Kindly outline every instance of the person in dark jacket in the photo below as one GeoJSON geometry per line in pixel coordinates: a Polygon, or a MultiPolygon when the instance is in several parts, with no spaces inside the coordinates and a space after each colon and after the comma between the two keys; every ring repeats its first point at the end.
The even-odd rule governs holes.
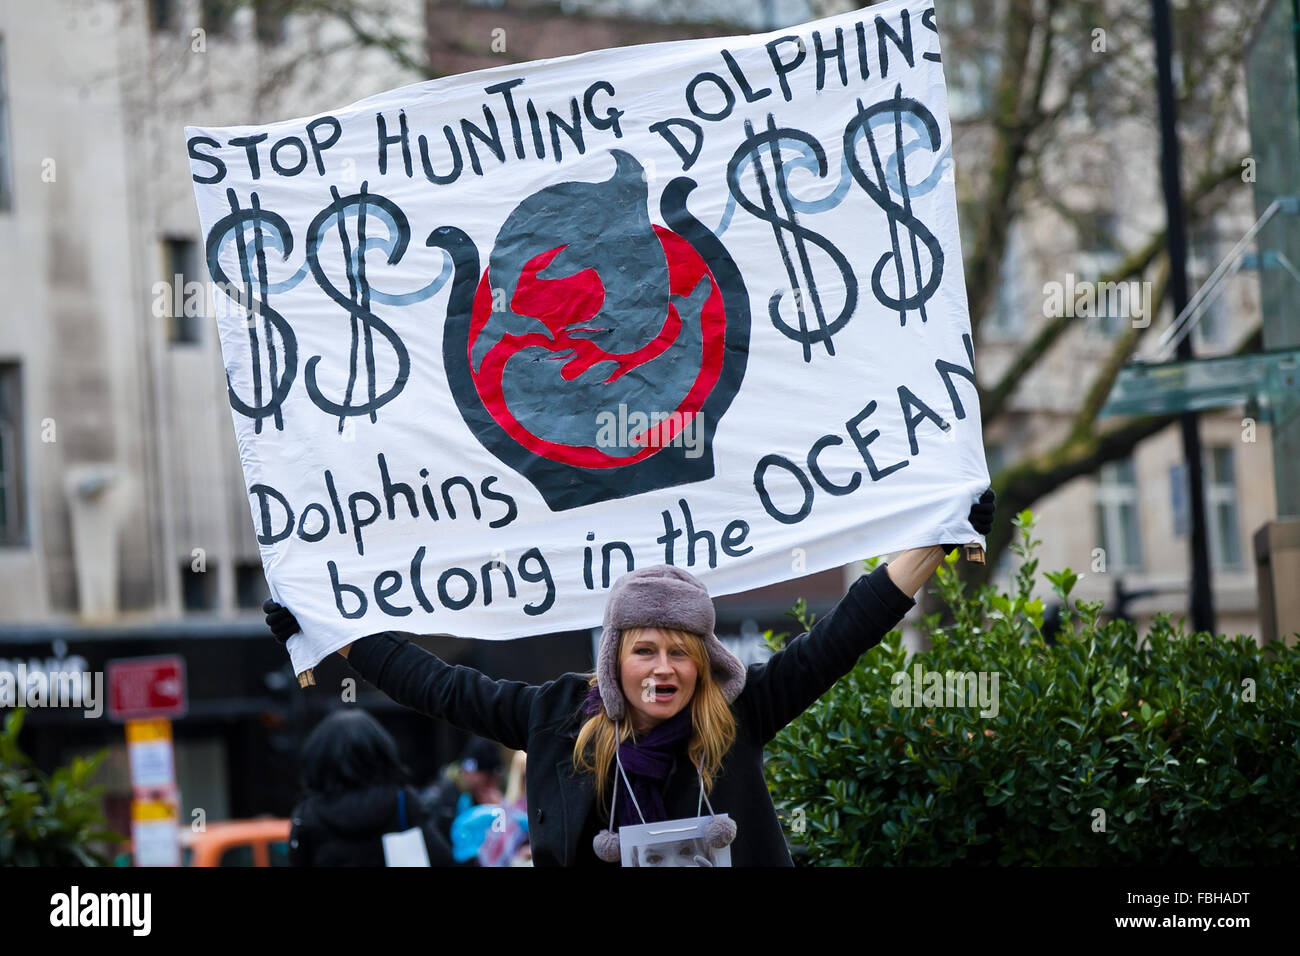
{"type": "Polygon", "coordinates": [[[338,711],[321,721],[306,740],[302,757],[302,783],[306,796],[293,810],[289,846],[290,865],[321,867],[344,866],[385,866],[382,835],[417,827],[422,830],[431,866],[454,866],[450,847],[419,801],[417,790],[410,786],[393,738],[371,715],[359,709],[338,711]]]}
{"type": "MultiPolygon", "coordinates": [[[[339,649],[356,672],[401,704],[526,753],[529,832],[534,866],[603,866],[619,861],[618,829],[629,824],[697,817],[706,801],[715,821],[724,813],[733,825],[728,832],[710,832],[714,847],[729,843],[732,866],[793,865],[763,774],[763,746],[854,667],[860,655],[876,645],[915,604],[913,597],[953,546],[914,548],[856,580],[831,611],[765,662],[744,667],[713,635],[714,609],[704,586],[688,571],[665,565],[635,570],[615,581],[608,600],[595,675],[568,673],[539,685],[492,679],[470,667],[449,665],[394,631],[372,635],[339,649]]],[[[268,601],[267,623],[281,642],[298,629],[290,611],[268,601]]],[[[987,490],[971,511],[971,524],[983,535],[992,527],[993,495],[987,490]]]]}

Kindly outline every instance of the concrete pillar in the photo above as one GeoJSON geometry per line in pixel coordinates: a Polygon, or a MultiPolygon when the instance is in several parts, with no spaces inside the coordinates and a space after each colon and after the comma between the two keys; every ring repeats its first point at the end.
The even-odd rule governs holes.
{"type": "Polygon", "coordinates": [[[120,500],[116,466],[104,463],[73,465],[66,470],[64,485],[69,509],[80,617],[87,623],[105,622],[116,616],[118,611],[120,500]]]}
{"type": "Polygon", "coordinates": [[[1256,565],[1256,578],[1259,597],[1260,644],[1281,639],[1289,645],[1296,644],[1296,633],[1300,631],[1300,530],[1300,518],[1279,518],[1260,527],[1253,536],[1256,565]]]}

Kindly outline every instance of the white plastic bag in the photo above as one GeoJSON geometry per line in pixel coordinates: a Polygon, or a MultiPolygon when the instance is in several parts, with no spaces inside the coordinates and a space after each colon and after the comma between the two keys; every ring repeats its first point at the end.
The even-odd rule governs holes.
{"type": "MultiPolygon", "coordinates": [[[[383,851],[386,867],[431,867],[423,832],[418,826],[397,832],[382,834],[383,851]]],[[[406,825],[405,792],[399,789],[398,796],[400,824],[404,829],[406,825]]]]}

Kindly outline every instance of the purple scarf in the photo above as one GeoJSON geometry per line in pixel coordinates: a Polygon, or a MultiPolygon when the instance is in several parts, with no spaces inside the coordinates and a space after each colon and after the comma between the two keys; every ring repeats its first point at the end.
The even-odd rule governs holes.
{"type": "MultiPolygon", "coordinates": [[[[623,791],[615,803],[615,827],[662,821],[668,818],[663,799],[664,782],[682,742],[689,739],[692,729],[690,706],[659,724],[647,733],[638,736],[636,744],[630,738],[619,745],[618,755],[632,787],[636,802],[645,818],[643,822],[628,794],[616,765],[612,768],[615,776],[615,793],[621,787],[623,791]]],[[[592,716],[602,711],[603,707],[598,687],[591,687],[583,706],[583,713],[592,716]]]]}

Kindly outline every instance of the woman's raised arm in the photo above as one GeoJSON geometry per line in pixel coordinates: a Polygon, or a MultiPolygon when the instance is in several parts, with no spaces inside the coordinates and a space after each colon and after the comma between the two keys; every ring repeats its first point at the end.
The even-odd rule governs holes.
{"type": "Polygon", "coordinates": [[[898,589],[908,596],[913,598],[942,562],[946,552],[942,546],[935,545],[904,551],[886,565],[888,575],[898,589]]]}
{"type": "Polygon", "coordinates": [[[745,687],[736,703],[738,714],[759,742],[767,742],[853,668],[859,657],[880,642],[916,603],[891,579],[889,564],[859,578],[831,610],[817,619],[811,630],[794,638],[765,662],[749,665],[745,687]]]}
{"type": "MultiPolygon", "coordinates": [[[[745,710],[748,722],[760,741],[766,742],[853,668],[860,655],[876,645],[915,604],[914,597],[954,546],[936,545],[906,550],[885,565],[858,579],[832,610],[818,620],[810,632],[798,636],[766,662],[750,666],[744,691],[736,703],[745,710]]],[[[991,490],[985,492],[971,510],[970,519],[977,533],[987,534],[991,527],[995,500],[991,490]]]]}
{"type": "MultiPolygon", "coordinates": [[[[517,750],[527,750],[531,708],[539,692],[548,685],[531,685],[517,681],[494,680],[471,667],[449,664],[395,632],[383,632],[362,638],[338,649],[354,671],[398,703],[426,715],[442,719],[471,732],[517,750]]],[[[268,599],[264,607],[267,623],[277,641],[283,643],[300,629],[291,611],[268,599]]]]}
{"type": "MultiPolygon", "coordinates": [[[[949,544],[917,548],[902,552],[888,564],[888,573],[892,581],[900,590],[913,597],[943,561],[944,556],[958,545],[949,544]]],[[[969,518],[973,528],[982,535],[986,535],[991,531],[995,508],[995,493],[988,488],[971,508],[969,518]]]]}
{"type": "Polygon", "coordinates": [[[539,694],[551,684],[532,685],[518,681],[496,680],[472,667],[450,664],[396,632],[384,632],[355,641],[348,655],[349,667],[396,702],[426,715],[446,720],[456,726],[515,750],[527,750],[532,711],[539,694]]]}

